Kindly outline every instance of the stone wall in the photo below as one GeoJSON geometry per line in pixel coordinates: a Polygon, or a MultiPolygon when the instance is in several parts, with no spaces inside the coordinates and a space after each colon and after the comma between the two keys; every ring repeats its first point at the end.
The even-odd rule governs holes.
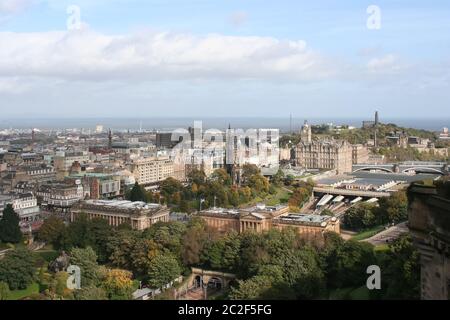
{"type": "Polygon", "coordinates": [[[409,226],[414,242],[420,253],[421,257],[421,297],[425,300],[446,300],[450,299],[450,200],[442,195],[435,186],[428,186],[415,184],[410,187],[408,194],[409,200],[409,226]]]}

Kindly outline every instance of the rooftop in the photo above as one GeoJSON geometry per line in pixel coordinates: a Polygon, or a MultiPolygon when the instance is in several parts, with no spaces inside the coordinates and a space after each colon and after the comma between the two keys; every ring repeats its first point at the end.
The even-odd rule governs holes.
{"type": "Polygon", "coordinates": [[[289,214],[281,216],[276,219],[275,218],[275,222],[285,222],[303,224],[308,224],[315,225],[326,226],[329,221],[333,221],[334,222],[338,220],[334,217],[323,215],[307,214],[291,213],[293,214],[289,214]]]}
{"type": "Polygon", "coordinates": [[[253,212],[251,213],[257,212],[270,213],[279,211],[287,208],[287,206],[283,205],[271,206],[267,206],[263,204],[260,204],[253,207],[242,209],[242,211],[247,212],[253,212]]]}
{"type": "Polygon", "coordinates": [[[97,206],[109,207],[119,209],[127,209],[125,210],[132,209],[139,209],[143,210],[150,209],[152,210],[161,208],[162,206],[158,204],[150,204],[143,202],[133,202],[125,200],[86,200],[88,201],[84,201],[84,204],[90,205],[97,206]]]}
{"type": "Polygon", "coordinates": [[[353,183],[349,181],[353,181],[354,184],[364,185],[362,184],[380,186],[394,181],[395,182],[411,183],[416,181],[420,181],[429,179],[434,180],[440,177],[440,175],[432,174],[421,174],[411,175],[398,173],[384,173],[360,172],[356,172],[347,175],[343,175],[337,176],[320,179],[316,182],[321,185],[332,185],[340,182],[345,183],[353,183]]]}

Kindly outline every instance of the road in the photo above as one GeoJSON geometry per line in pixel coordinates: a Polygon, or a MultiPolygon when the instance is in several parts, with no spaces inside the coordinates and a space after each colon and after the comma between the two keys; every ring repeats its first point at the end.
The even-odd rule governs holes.
{"type": "Polygon", "coordinates": [[[379,233],[374,236],[362,241],[367,242],[372,244],[375,246],[377,246],[390,243],[401,236],[401,235],[406,233],[409,231],[406,222],[399,224],[392,227],[379,233]]]}

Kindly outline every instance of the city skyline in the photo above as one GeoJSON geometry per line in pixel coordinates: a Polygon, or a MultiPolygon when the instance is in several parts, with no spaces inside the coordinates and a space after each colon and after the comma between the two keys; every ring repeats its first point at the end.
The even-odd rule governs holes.
{"type": "Polygon", "coordinates": [[[1,0],[0,5],[0,105],[3,119],[26,117],[48,118],[139,117],[148,118],[171,117],[288,117],[317,118],[338,116],[342,118],[366,118],[377,109],[386,118],[439,118],[447,112],[449,100],[450,40],[449,3],[442,1],[432,1],[425,4],[418,1],[382,1],[353,4],[321,1],[319,5],[301,1],[264,2],[256,1],[198,1],[188,4],[181,1],[97,1],[1,0]],[[374,13],[369,9],[372,4],[379,8],[379,28],[371,29],[367,25],[374,13]],[[79,30],[69,30],[75,14],[71,4],[79,7],[81,21],[79,30]]]}

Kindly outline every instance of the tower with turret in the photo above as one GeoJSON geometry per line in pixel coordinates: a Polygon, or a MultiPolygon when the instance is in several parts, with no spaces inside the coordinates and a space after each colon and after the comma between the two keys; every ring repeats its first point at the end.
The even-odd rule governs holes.
{"type": "Polygon", "coordinates": [[[303,125],[300,133],[301,141],[305,143],[311,143],[312,141],[312,130],[307,120],[306,120],[303,125]]]}

